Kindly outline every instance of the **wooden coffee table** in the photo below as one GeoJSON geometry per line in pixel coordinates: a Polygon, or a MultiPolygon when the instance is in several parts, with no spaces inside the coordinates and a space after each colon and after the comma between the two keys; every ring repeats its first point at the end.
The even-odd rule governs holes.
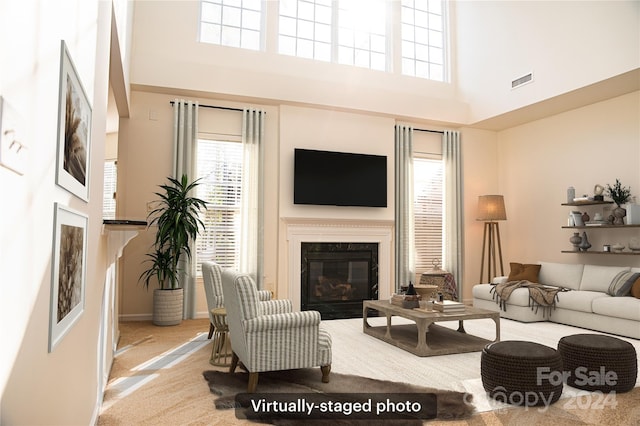
{"type": "Polygon", "coordinates": [[[429,356],[480,351],[489,343],[500,341],[500,312],[470,307],[465,307],[464,311],[452,313],[444,313],[436,311],[428,311],[420,309],[409,309],[394,305],[387,300],[368,300],[363,302],[363,332],[414,354],[420,356],[429,356]],[[495,340],[490,340],[467,334],[463,326],[464,321],[476,319],[492,319],[495,323],[495,340]],[[367,321],[370,308],[386,316],[386,326],[371,326],[367,321]],[[392,324],[392,316],[399,316],[415,322],[415,324],[392,324]],[[455,330],[435,324],[435,322],[458,321],[458,329],[455,330]]]}

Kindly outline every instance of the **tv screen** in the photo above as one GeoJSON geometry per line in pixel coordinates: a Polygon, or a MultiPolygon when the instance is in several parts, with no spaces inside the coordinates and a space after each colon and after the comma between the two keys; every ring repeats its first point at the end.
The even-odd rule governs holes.
{"type": "Polygon", "coordinates": [[[381,207],[387,207],[387,156],[302,149],[295,149],[294,180],[294,204],[381,207]]]}

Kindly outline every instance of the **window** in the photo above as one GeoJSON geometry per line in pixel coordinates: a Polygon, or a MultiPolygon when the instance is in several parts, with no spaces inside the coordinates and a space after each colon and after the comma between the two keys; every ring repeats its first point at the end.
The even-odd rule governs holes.
{"type": "Polygon", "coordinates": [[[443,163],[441,159],[423,158],[414,157],[414,210],[415,242],[416,251],[415,262],[417,272],[422,272],[432,269],[437,258],[442,265],[443,253],[443,163]]]}
{"type": "Polygon", "coordinates": [[[435,0],[421,1],[415,0],[402,0],[401,12],[402,58],[402,74],[431,79],[439,81],[445,81],[445,77],[444,10],[443,0],[435,0]]]}
{"type": "Polygon", "coordinates": [[[332,0],[282,0],[279,4],[279,36],[278,41],[279,53],[289,55],[325,61],[331,61],[332,57],[332,0]]]}
{"type": "Polygon", "coordinates": [[[338,63],[352,65],[383,71],[387,70],[386,61],[386,35],[387,31],[386,18],[386,6],[384,0],[371,0],[367,1],[353,0],[343,0],[339,2],[338,27],[338,63]]]}
{"type": "Polygon", "coordinates": [[[385,71],[387,67],[387,37],[386,2],[382,0],[342,0],[335,2],[328,0],[281,0],[279,4],[279,36],[278,41],[279,53],[318,60],[327,61],[385,71]],[[337,3],[337,9],[332,6],[337,3]]]}
{"type": "Polygon", "coordinates": [[[116,160],[106,160],[104,164],[104,173],[103,196],[103,219],[115,219],[116,215],[116,200],[117,168],[117,164],[116,160]]]}
{"type": "Polygon", "coordinates": [[[226,268],[238,269],[239,250],[238,246],[240,227],[240,213],[242,173],[242,158],[243,148],[241,143],[230,141],[199,139],[197,149],[197,177],[203,179],[197,189],[197,196],[207,202],[207,209],[204,213],[203,221],[205,225],[205,231],[198,236],[196,243],[197,269],[200,274],[200,261],[214,261],[226,268]]]}
{"type": "Polygon", "coordinates": [[[257,50],[263,50],[268,46],[276,46],[279,54],[361,67],[445,82],[448,78],[446,46],[447,42],[446,11],[447,0],[279,0],[276,6],[262,8],[266,1],[256,0],[200,0],[200,42],[257,50]],[[277,23],[278,32],[266,33],[267,22],[277,23]],[[267,16],[277,13],[277,17],[267,16]]]}
{"type": "Polygon", "coordinates": [[[200,14],[200,41],[210,43],[255,50],[260,50],[261,46],[262,12],[262,0],[202,0],[200,14]]]}

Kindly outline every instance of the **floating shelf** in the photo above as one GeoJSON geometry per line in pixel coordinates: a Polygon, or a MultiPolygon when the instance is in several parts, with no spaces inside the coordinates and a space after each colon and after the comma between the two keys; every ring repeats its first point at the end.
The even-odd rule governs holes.
{"type": "Polygon", "coordinates": [[[582,226],[562,226],[563,229],[599,229],[606,228],[610,229],[639,228],[640,224],[636,224],[628,225],[629,224],[621,225],[612,225],[606,224],[608,225],[594,225],[590,226],[586,225],[582,226]]]}
{"type": "Polygon", "coordinates": [[[569,203],[563,203],[560,205],[565,206],[580,206],[599,205],[604,205],[613,204],[613,202],[611,201],[597,201],[589,200],[587,201],[580,201],[569,203]]]}
{"type": "Polygon", "coordinates": [[[640,251],[617,251],[619,252],[613,251],[609,252],[599,251],[595,251],[591,250],[585,251],[563,250],[562,253],[585,254],[592,254],[615,255],[640,255],[640,251]]]}

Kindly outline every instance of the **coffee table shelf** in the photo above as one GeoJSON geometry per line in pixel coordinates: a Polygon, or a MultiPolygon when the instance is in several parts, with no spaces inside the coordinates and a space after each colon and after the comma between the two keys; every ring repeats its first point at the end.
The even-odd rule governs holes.
{"type": "Polygon", "coordinates": [[[392,304],[387,300],[371,300],[363,302],[363,332],[388,343],[419,356],[430,356],[480,351],[489,343],[500,341],[500,319],[499,312],[465,306],[465,311],[450,313],[444,313],[436,311],[427,311],[420,309],[407,309],[392,304]],[[492,319],[496,325],[495,340],[489,340],[468,334],[464,329],[464,321],[475,319],[492,319]],[[369,310],[374,310],[386,316],[386,326],[371,326],[368,322],[369,310]],[[434,323],[444,321],[458,321],[458,330],[453,330],[434,323]],[[415,322],[415,324],[392,324],[391,316],[398,316],[415,322]]]}

